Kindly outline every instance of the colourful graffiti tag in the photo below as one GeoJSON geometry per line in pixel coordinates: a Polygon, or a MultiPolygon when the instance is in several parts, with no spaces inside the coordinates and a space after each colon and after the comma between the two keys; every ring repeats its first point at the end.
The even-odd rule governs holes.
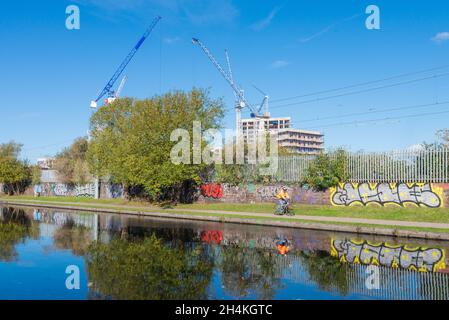
{"type": "Polygon", "coordinates": [[[410,248],[405,245],[398,245],[396,246],[383,243],[374,244],[364,240],[360,241],[344,239],[344,240],[332,239],[331,246],[331,255],[339,259],[341,263],[372,265],[384,266],[394,268],[400,268],[414,271],[425,272],[435,272],[446,268],[445,261],[445,253],[444,249],[436,248],[423,248],[425,247],[410,248]]]}
{"type": "Polygon", "coordinates": [[[201,186],[201,193],[204,197],[216,199],[221,199],[223,196],[223,189],[221,185],[222,184],[218,184],[208,183],[210,184],[205,184],[201,186]]]}
{"type": "Polygon", "coordinates": [[[365,206],[371,204],[383,206],[388,205],[394,205],[403,206],[407,204],[432,208],[443,207],[443,193],[441,188],[433,186],[429,183],[360,183],[362,184],[345,183],[339,185],[331,190],[331,203],[336,206],[342,206],[361,205],[365,206]]]}

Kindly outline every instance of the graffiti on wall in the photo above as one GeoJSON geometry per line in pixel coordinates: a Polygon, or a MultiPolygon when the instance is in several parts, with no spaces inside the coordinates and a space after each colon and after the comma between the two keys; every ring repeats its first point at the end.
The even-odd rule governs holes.
{"type": "Polygon", "coordinates": [[[429,183],[377,183],[373,184],[369,183],[345,183],[333,188],[331,194],[331,203],[336,206],[367,205],[372,204],[384,206],[389,204],[403,206],[406,204],[436,208],[443,206],[443,197],[441,188],[434,187],[429,183]]]}
{"type": "Polygon", "coordinates": [[[52,184],[50,185],[51,191],[55,196],[67,196],[68,194],[68,188],[66,184],[62,184],[58,183],[59,184],[52,184]]]}
{"type": "Polygon", "coordinates": [[[112,184],[112,183],[107,185],[106,190],[107,198],[112,199],[124,198],[124,189],[122,185],[116,184],[112,184]]]}
{"type": "MultiPolygon", "coordinates": [[[[272,201],[276,196],[280,189],[280,186],[261,186],[256,189],[257,196],[260,200],[265,201],[272,201]]],[[[288,192],[291,196],[292,190],[291,188],[287,188],[288,192]]]]}
{"type": "MultiPolygon", "coordinates": [[[[214,200],[219,200],[232,203],[237,203],[241,202],[245,203],[260,202],[273,202],[277,194],[281,188],[281,185],[257,185],[252,183],[236,185],[209,183],[201,186],[200,191],[201,194],[204,198],[214,200]]],[[[329,192],[316,192],[310,189],[297,186],[292,187],[288,185],[287,189],[291,199],[294,203],[319,204],[329,204],[329,192]]]]}
{"type": "Polygon", "coordinates": [[[42,195],[47,196],[56,196],[61,197],[65,196],[80,197],[87,197],[91,198],[95,197],[95,184],[90,184],[75,186],[71,186],[66,184],[60,183],[51,183],[49,184],[42,184],[42,195]]]}
{"type": "Polygon", "coordinates": [[[95,184],[85,184],[87,185],[76,186],[74,190],[74,195],[77,197],[86,197],[91,198],[95,197],[95,184]]]}
{"type": "Polygon", "coordinates": [[[359,264],[384,266],[394,268],[400,268],[414,271],[425,272],[435,272],[446,268],[445,263],[445,253],[444,249],[436,248],[423,248],[425,247],[410,248],[405,245],[398,245],[396,246],[385,243],[374,244],[364,240],[360,241],[344,239],[344,240],[332,239],[331,246],[331,255],[339,259],[343,263],[359,264]]]}
{"type": "Polygon", "coordinates": [[[223,189],[221,185],[222,184],[209,183],[201,186],[201,195],[207,198],[220,199],[223,197],[223,189]]]}

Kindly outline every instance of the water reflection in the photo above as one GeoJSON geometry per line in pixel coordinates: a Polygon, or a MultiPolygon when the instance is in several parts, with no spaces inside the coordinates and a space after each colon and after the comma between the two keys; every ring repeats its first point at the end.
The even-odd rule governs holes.
{"type": "MultiPolygon", "coordinates": [[[[11,287],[16,297],[41,298],[43,292],[50,292],[46,298],[73,298],[75,293],[64,289],[65,266],[72,263],[80,265],[83,278],[83,292],[75,298],[100,299],[224,299],[228,298],[269,299],[314,299],[318,298],[379,299],[449,299],[446,253],[448,244],[443,242],[409,241],[371,237],[358,239],[349,234],[214,223],[131,217],[122,215],[96,214],[50,210],[2,208],[0,218],[0,289],[9,276],[1,270],[8,270],[10,276],[23,277],[23,264],[29,265],[27,274],[37,277],[51,273],[56,276],[37,285],[18,278],[11,287]],[[371,290],[367,285],[367,265],[379,266],[379,289],[371,290]],[[279,251],[280,243],[288,243],[288,250],[279,251]],[[394,257],[399,259],[395,265],[394,257]]],[[[0,297],[7,297],[7,290],[0,297]]]]}
{"type": "Polygon", "coordinates": [[[55,230],[53,236],[54,244],[56,248],[63,249],[68,249],[72,251],[74,255],[81,256],[87,254],[89,245],[93,240],[91,232],[86,226],[82,225],[76,225],[75,221],[71,218],[68,218],[60,228],[55,230]]]}
{"type": "Polygon", "coordinates": [[[17,260],[17,256],[16,245],[24,242],[26,238],[31,238],[35,239],[39,237],[39,230],[38,225],[31,220],[25,213],[23,210],[16,210],[12,208],[2,208],[0,218],[0,261],[13,261],[17,260]]]}
{"type": "Polygon", "coordinates": [[[164,245],[160,239],[153,235],[140,241],[128,242],[121,240],[114,240],[108,244],[96,243],[89,247],[87,257],[88,273],[97,297],[102,298],[125,299],[206,299],[206,290],[210,283],[214,264],[212,256],[207,253],[204,247],[196,246],[188,250],[164,245]]]}
{"type": "Polygon", "coordinates": [[[386,242],[375,243],[365,240],[360,241],[352,239],[333,239],[331,242],[331,255],[339,259],[340,262],[345,263],[360,264],[382,266],[405,269],[412,271],[427,272],[433,272],[446,269],[445,258],[445,250],[437,247],[410,247],[406,245],[391,245],[386,242]]]}

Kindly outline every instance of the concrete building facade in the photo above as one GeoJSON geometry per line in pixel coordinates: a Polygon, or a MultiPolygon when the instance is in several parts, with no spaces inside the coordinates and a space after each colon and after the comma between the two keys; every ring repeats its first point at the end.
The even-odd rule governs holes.
{"type": "Polygon", "coordinates": [[[317,131],[310,131],[291,128],[291,117],[270,117],[270,118],[258,119],[253,118],[241,120],[241,128],[244,141],[248,143],[254,142],[256,136],[259,128],[269,132],[278,134],[278,141],[279,145],[294,153],[311,154],[316,154],[324,149],[324,135],[317,131]],[[258,123],[258,121],[262,121],[263,123],[258,123]]]}

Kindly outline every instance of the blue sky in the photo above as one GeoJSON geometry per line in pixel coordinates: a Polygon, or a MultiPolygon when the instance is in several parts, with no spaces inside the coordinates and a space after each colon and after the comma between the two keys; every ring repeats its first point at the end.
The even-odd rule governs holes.
{"type": "MultiPolygon", "coordinates": [[[[86,134],[91,113],[89,103],[104,85],[156,14],[164,17],[124,73],[129,77],[121,95],[143,98],[175,89],[210,88],[213,97],[223,97],[229,109],[234,105],[232,91],[198,47],[192,45],[190,39],[195,36],[202,40],[223,64],[225,48],[229,50],[235,78],[251,102],[261,101],[262,97],[251,85],[256,85],[268,93],[272,99],[271,112],[273,116],[291,116],[296,128],[323,130],[327,147],[345,146],[353,150],[377,151],[408,147],[424,141],[434,141],[436,130],[448,127],[449,104],[434,104],[449,100],[449,66],[449,46],[449,10],[449,3],[445,1],[321,0],[307,1],[287,0],[281,1],[219,0],[48,0],[44,2],[16,0],[0,2],[0,81],[1,103],[0,142],[15,140],[24,144],[23,156],[32,161],[39,157],[54,154],[75,138],[86,134]],[[283,99],[429,69],[435,67],[442,68],[345,90],[281,101],[283,99]],[[65,27],[65,8],[73,3],[80,7],[81,29],[69,31],[65,27]],[[380,8],[381,30],[369,30],[365,27],[366,7],[374,3],[380,8]]],[[[234,113],[231,109],[224,120],[227,127],[234,128],[234,113]]]]}

